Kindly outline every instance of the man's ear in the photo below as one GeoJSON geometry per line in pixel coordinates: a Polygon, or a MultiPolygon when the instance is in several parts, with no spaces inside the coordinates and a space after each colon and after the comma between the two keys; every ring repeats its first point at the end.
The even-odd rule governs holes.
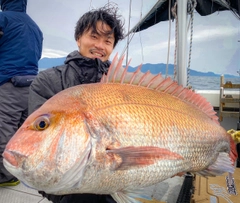
{"type": "Polygon", "coordinates": [[[76,42],[77,42],[77,46],[80,47],[81,43],[80,41],[81,41],[79,37],[76,42]]]}

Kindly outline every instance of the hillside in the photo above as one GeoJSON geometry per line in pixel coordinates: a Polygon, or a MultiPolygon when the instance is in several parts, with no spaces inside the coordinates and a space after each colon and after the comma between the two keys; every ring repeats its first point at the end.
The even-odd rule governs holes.
{"type": "MultiPolygon", "coordinates": [[[[64,64],[66,57],[63,57],[59,58],[43,58],[38,62],[40,71],[48,68],[64,64]]],[[[166,74],[166,64],[161,63],[157,64],[153,64],[147,63],[145,64],[143,64],[141,69],[143,73],[149,70],[150,70],[150,72],[154,74],[161,73],[164,75],[166,74]]],[[[201,72],[194,70],[190,69],[190,75],[193,76],[201,76],[216,77],[220,77],[220,75],[213,72],[201,72]]],[[[173,64],[169,64],[168,67],[168,75],[173,75],[174,73],[174,66],[173,64]]],[[[230,75],[228,74],[224,74],[224,77],[229,78],[227,77],[232,77],[236,78],[237,76],[230,75]]],[[[129,71],[133,71],[138,67],[129,67],[129,71]]]]}

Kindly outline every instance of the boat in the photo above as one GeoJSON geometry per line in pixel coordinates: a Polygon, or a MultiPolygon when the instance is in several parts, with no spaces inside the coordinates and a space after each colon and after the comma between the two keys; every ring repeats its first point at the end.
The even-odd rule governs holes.
{"type": "MultiPolygon", "coordinates": [[[[237,195],[229,194],[226,187],[226,181],[225,176],[207,179],[188,173],[184,176],[180,177],[175,177],[162,182],[158,186],[158,190],[162,191],[157,193],[156,199],[161,199],[157,201],[151,201],[153,203],[176,203],[210,203],[236,203],[237,199],[239,199],[240,187],[240,169],[237,168],[235,175],[237,195]]],[[[183,15],[178,16],[179,27],[178,25],[178,42],[177,51],[178,53],[176,63],[177,74],[176,76],[178,83],[188,87],[187,59],[186,51],[187,41],[186,37],[187,35],[187,0],[179,0],[176,12],[183,15]]],[[[149,12],[130,30],[126,36],[128,42],[130,44],[131,35],[142,30],[147,29],[151,26],[162,21],[171,20],[175,19],[174,15],[169,14],[169,6],[172,7],[176,4],[176,0],[158,0],[149,12]]],[[[47,199],[42,197],[37,191],[28,188],[21,184],[14,187],[4,187],[0,189],[0,203],[17,203],[21,202],[28,203],[50,203],[47,199]]],[[[214,12],[226,10],[230,10],[236,17],[240,18],[240,1],[230,0],[191,0],[192,4],[197,3],[195,10],[201,15],[208,15],[214,12]]],[[[221,102],[221,96],[230,95],[234,98],[239,98],[239,86],[232,91],[228,92],[225,91],[226,85],[229,81],[224,81],[224,78],[219,78],[221,81],[221,85],[219,86],[219,90],[194,90],[205,97],[214,107],[218,112],[218,116],[221,102]],[[224,91],[222,94],[220,90],[224,91]]],[[[228,117],[223,117],[221,124],[225,129],[236,129],[240,130],[238,115],[233,117],[230,113],[228,117]]],[[[235,103],[234,109],[238,108],[239,113],[239,101],[235,103]]],[[[126,48],[123,52],[126,52],[128,48],[128,43],[126,48]]],[[[148,201],[144,200],[141,202],[146,203],[150,201],[148,201]]]]}

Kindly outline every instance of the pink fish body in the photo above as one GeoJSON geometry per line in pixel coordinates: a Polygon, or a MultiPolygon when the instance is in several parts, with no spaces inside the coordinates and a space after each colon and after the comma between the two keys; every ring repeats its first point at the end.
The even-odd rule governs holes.
{"type": "Polygon", "coordinates": [[[116,58],[107,76],[99,83],[82,85],[69,88],[52,97],[36,111],[30,115],[8,144],[3,155],[5,167],[14,175],[27,185],[33,188],[54,194],[86,193],[111,194],[116,201],[120,202],[137,201],[135,197],[130,195],[135,193],[145,187],[156,184],[181,172],[196,172],[206,175],[219,175],[225,172],[234,173],[235,150],[230,136],[219,124],[212,106],[201,96],[189,90],[178,85],[169,78],[165,79],[160,75],[144,74],[137,71],[133,73],[127,73],[125,69],[121,67],[122,59],[116,64],[116,58]]]}

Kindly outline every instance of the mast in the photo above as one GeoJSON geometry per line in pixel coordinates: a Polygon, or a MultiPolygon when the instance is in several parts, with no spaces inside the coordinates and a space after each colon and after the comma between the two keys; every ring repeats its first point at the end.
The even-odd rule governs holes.
{"type": "Polygon", "coordinates": [[[183,85],[185,88],[187,84],[187,70],[186,66],[187,52],[186,46],[187,48],[187,4],[188,0],[178,0],[177,12],[178,18],[178,30],[177,34],[178,39],[177,54],[177,76],[178,84],[183,85]]]}

